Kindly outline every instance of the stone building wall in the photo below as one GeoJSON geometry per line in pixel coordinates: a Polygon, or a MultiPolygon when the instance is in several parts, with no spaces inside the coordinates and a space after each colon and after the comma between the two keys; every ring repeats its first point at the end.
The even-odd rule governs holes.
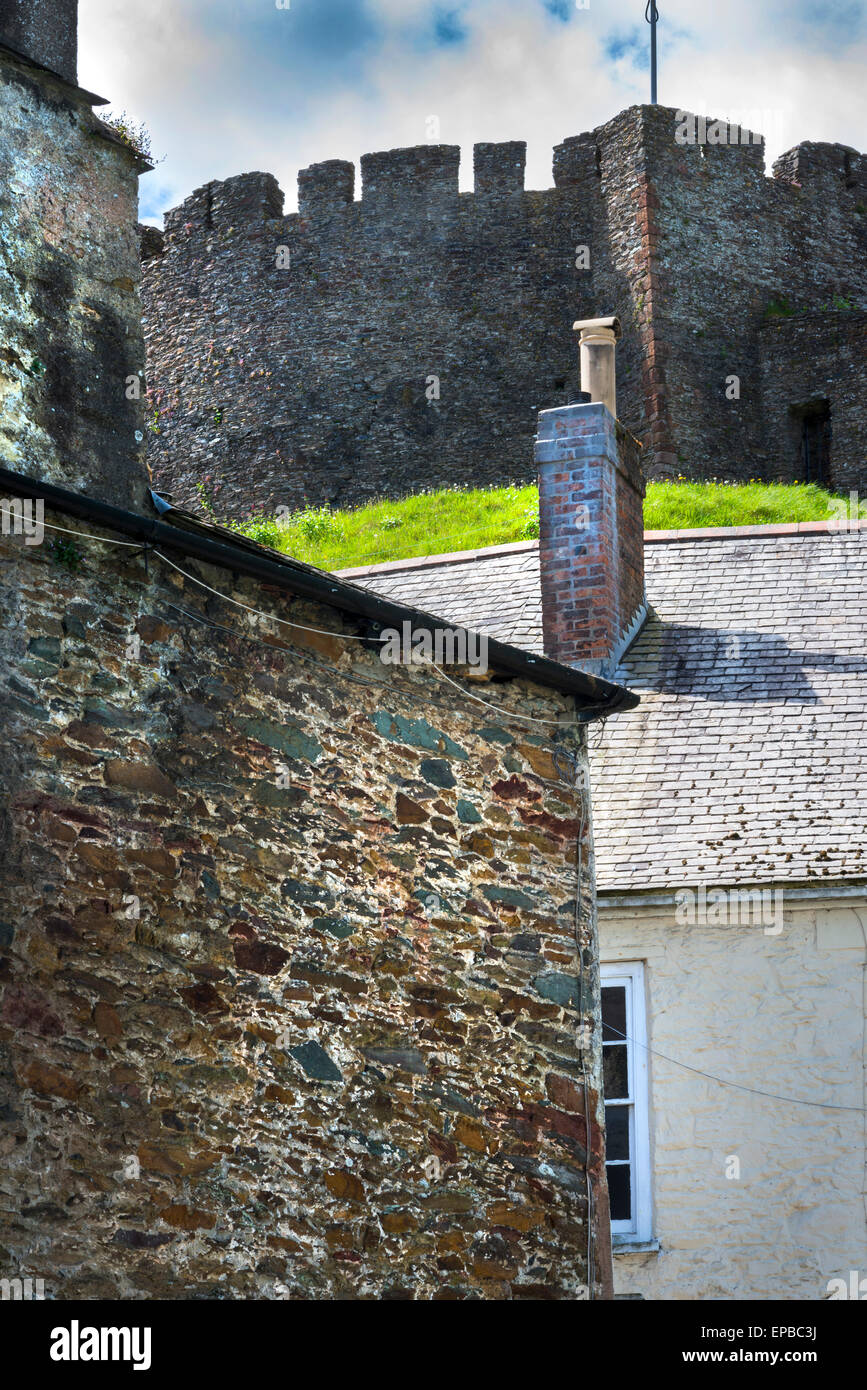
{"type": "MultiPolygon", "coordinates": [[[[554,733],[584,768],[586,751],[567,696],[519,680],[487,682],[483,696],[503,707],[500,718],[424,669],[386,666],[361,643],[263,624],[205,593],[158,558],[48,533],[42,546],[2,538],[0,677],[5,714],[0,841],[0,1197],[4,1275],[43,1277],[50,1298],[576,1298],[587,1278],[587,1166],[594,1199],[595,1294],[606,1293],[608,1234],[602,1148],[593,864],[587,801],[552,756],[554,733]],[[518,714],[565,721],[562,731],[520,721],[518,714]],[[576,945],[576,861],[579,842],[581,891],[576,945]]],[[[189,560],[181,565],[242,602],[314,628],[357,634],[338,614],[189,560]]]]}
{"type": "Polygon", "coordinates": [[[3,465],[41,479],[76,486],[89,479],[99,496],[123,506],[141,506],[145,497],[143,394],[144,350],[139,293],[140,271],[136,226],[138,173],[146,166],[99,121],[90,108],[97,99],[74,86],[74,15],[72,53],[58,56],[72,80],[66,81],[0,48],[0,443],[3,465]]]}
{"type": "MultiPolygon", "coordinates": [[[[624,326],[618,353],[618,408],[621,420],[644,445],[648,476],[678,473],[739,478],[797,468],[767,441],[762,411],[761,336],[770,304],[783,298],[800,311],[844,301],[867,307],[867,174],[864,157],[840,145],[800,144],[765,176],[762,143],[741,143],[750,133],[726,127],[728,143],[678,144],[675,110],[634,106],[592,132],[566,140],[554,150],[552,190],[524,192],[522,143],[475,146],[475,192],[458,193],[458,148],[431,145],[363,157],[361,199],[356,201],[354,166],[338,159],[304,170],[299,177],[299,213],[282,217],[282,193],[271,176],[258,172],[206,185],[166,216],[165,239],[152,228],[145,234],[143,287],[150,399],[148,454],[157,484],[189,505],[202,482],[223,515],[327,501],[343,505],[435,486],[532,481],[535,413],[573,400],[578,388],[574,319],[617,312],[624,326]],[[727,378],[739,378],[739,398],[727,399],[727,378]]],[[[842,473],[865,475],[861,443],[838,431],[834,445],[842,473]]]]}

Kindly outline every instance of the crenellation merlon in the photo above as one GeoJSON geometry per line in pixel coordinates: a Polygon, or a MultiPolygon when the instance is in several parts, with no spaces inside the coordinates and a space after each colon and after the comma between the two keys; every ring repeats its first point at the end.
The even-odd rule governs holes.
{"type": "Polygon", "coordinates": [[[239,223],[259,223],[283,216],[284,194],[274,176],[268,173],[257,171],[235,176],[212,185],[211,204],[211,216],[214,226],[239,223]]]}
{"type": "Polygon", "coordinates": [[[313,221],[318,221],[332,216],[354,203],[355,187],[355,166],[352,162],[336,159],[314,164],[300,171],[298,175],[298,209],[301,217],[313,221]]]}
{"type": "Polygon", "coordinates": [[[484,196],[505,196],[523,193],[524,187],[527,145],[523,140],[497,143],[476,143],[473,150],[474,170],[474,194],[484,196]]]}
{"type": "Polygon", "coordinates": [[[140,248],[140,256],[142,264],[163,254],[165,247],[165,238],[163,232],[159,229],[150,225],[138,223],[138,229],[140,248]]]}
{"type": "Polygon", "coordinates": [[[420,202],[458,202],[459,188],[460,146],[425,145],[369,154],[361,156],[362,206],[368,212],[399,210],[402,205],[412,206],[420,202]]]}
{"type": "Polygon", "coordinates": [[[166,238],[171,241],[181,235],[194,231],[208,233],[216,229],[226,231],[231,228],[246,229],[283,216],[284,195],[273,175],[259,171],[234,176],[222,181],[211,181],[197,189],[177,207],[166,212],[164,220],[166,238]]]}
{"type": "Polygon", "coordinates": [[[553,155],[553,175],[555,188],[561,189],[581,184],[601,177],[601,149],[594,133],[568,138],[554,148],[553,155]]]}
{"type": "Polygon", "coordinates": [[[856,192],[861,196],[867,188],[867,157],[854,148],[837,143],[815,142],[807,141],[787,150],[775,161],[772,169],[773,177],[779,181],[801,186],[805,184],[826,181],[842,191],[856,192]]]}

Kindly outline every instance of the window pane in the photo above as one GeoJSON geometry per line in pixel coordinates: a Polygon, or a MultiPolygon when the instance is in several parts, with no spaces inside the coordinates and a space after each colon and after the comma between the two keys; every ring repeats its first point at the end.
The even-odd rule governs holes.
{"type": "Polygon", "coordinates": [[[606,1152],[608,1160],[629,1160],[629,1106],[606,1106],[605,1112],[606,1124],[606,1152]]]}
{"type": "Polygon", "coordinates": [[[607,1167],[611,1221],[624,1220],[628,1222],[631,1218],[631,1192],[630,1169],[628,1165],[616,1165],[607,1167]]]}
{"type": "Polygon", "coordinates": [[[628,1098],[627,1045],[623,1044],[603,1048],[603,1082],[604,1096],[609,1099],[620,1098],[628,1098]]]}
{"type": "Polygon", "coordinates": [[[626,986],[611,986],[601,988],[602,1037],[602,1041],[616,1041],[626,1034],[626,986]]]}

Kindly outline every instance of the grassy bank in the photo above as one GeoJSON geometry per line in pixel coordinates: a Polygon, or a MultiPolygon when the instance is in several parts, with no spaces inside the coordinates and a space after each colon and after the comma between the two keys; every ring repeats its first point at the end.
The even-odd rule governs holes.
{"type": "MultiPolygon", "coordinates": [[[[242,534],[328,571],[424,555],[478,548],[529,539],[538,535],[538,494],[535,486],[510,486],[504,488],[432,491],[397,501],[382,501],[348,511],[308,508],[289,517],[229,524],[242,534]]],[[[645,528],[652,530],[751,525],[827,519],[839,513],[832,510],[833,495],[814,485],[693,483],[679,481],[650,483],[645,503],[645,528]]]]}

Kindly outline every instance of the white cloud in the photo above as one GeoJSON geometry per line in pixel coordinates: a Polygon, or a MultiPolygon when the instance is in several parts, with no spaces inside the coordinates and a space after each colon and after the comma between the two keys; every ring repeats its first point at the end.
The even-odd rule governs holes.
{"type": "MultiPolygon", "coordinates": [[[[648,73],[635,66],[634,55],[646,51],[648,32],[637,0],[593,0],[564,24],[533,0],[327,0],[291,0],[292,10],[278,12],[263,0],[152,0],[145,11],[122,0],[81,0],[80,81],[151,127],[155,152],[167,160],[141,183],[145,211],[174,205],[201,183],[258,167],[275,173],[294,207],[297,168],[327,158],[357,159],[366,151],[425,143],[427,116],[440,116],[440,140],[462,145],[462,187],[470,187],[474,140],[528,140],[528,187],[550,186],[552,145],[612,117],[625,106],[648,99],[648,73]],[[434,14],[452,11],[468,33],[464,42],[434,46],[434,14]]],[[[722,117],[756,109],[772,113],[767,145],[770,159],[800,140],[834,140],[854,145],[867,125],[867,85],[862,81],[867,53],[860,5],[823,19],[814,9],[776,0],[756,10],[753,0],[732,0],[722,12],[716,0],[666,0],[659,29],[661,102],[722,117]]]]}

